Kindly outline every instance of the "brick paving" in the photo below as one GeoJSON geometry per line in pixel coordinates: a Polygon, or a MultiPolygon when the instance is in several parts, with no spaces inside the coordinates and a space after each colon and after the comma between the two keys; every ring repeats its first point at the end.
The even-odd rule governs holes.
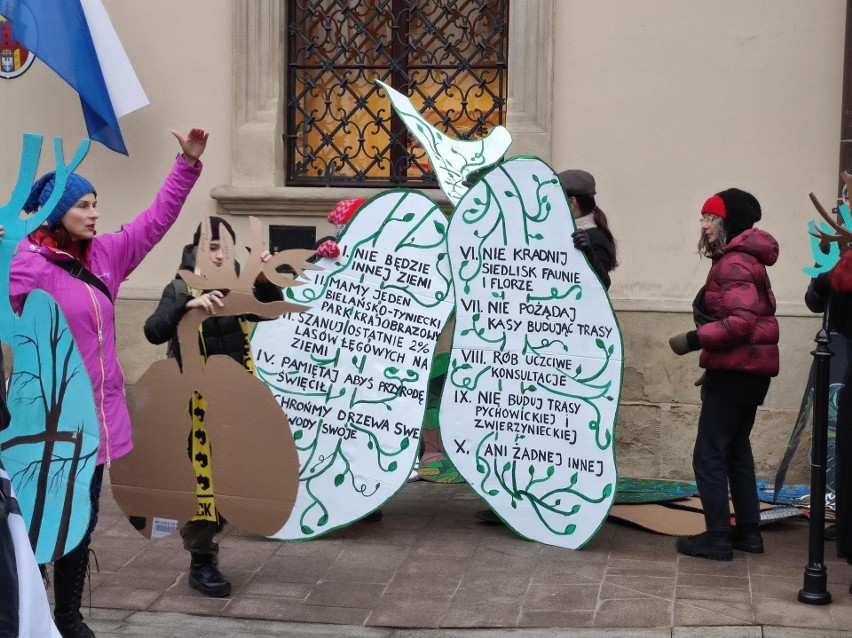
{"type": "Polygon", "coordinates": [[[825,546],[831,605],[811,606],[796,602],[807,558],[807,520],[792,519],[764,528],[765,555],[735,554],[734,562],[716,562],[676,555],[673,538],[609,521],[582,551],[570,551],[523,540],[504,527],[480,524],[473,514],[483,503],[467,486],[411,482],[385,506],[381,522],[360,522],[319,539],[305,542],[273,541],[227,528],[221,539],[220,568],[234,583],[231,598],[207,599],[187,586],[188,557],[177,534],[155,541],[145,540],[128,524],[113,501],[108,482],[104,486],[101,519],[93,541],[101,571],[92,574],[91,604],[98,618],[98,609],[358,626],[365,628],[634,628],[726,626],[735,627],[779,626],[841,631],[852,629],[852,566],[836,559],[832,542],[825,546]]]}

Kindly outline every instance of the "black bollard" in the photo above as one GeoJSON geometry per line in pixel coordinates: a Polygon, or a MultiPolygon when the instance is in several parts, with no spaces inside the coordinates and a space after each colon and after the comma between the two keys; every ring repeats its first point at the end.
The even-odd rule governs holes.
{"type": "Polygon", "coordinates": [[[805,604],[821,605],[831,603],[831,594],[827,590],[827,571],[824,561],[824,540],[827,440],[830,360],[833,354],[827,345],[832,341],[824,319],[822,329],[818,332],[815,341],[818,347],[811,353],[814,358],[814,384],[813,425],[811,459],[811,501],[809,529],[809,549],[808,564],[805,569],[803,587],[798,594],[798,600],[805,604]]]}

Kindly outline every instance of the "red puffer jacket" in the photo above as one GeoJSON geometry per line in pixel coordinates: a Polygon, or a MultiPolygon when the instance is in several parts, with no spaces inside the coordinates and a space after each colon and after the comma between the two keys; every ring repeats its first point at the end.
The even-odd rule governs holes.
{"type": "Polygon", "coordinates": [[[777,261],[779,250],[778,242],[765,231],[753,228],[744,231],[733,239],[722,256],[714,259],[707,278],[704,301],[707,313],[715,320],[698,327],[698,339],[702,348],[699,363],[702,368],[741,371],[767,376],[776,376],[779,371],[779,327],[775,317],[776,303],[766,269],[777,261]]]}

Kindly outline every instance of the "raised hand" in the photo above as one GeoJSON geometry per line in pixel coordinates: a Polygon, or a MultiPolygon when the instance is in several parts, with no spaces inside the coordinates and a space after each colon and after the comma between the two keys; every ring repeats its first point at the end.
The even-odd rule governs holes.
{"type": "Polygon", "coordinates": [[[178,140],[185,160],[193,167],[196,161],[200,158],[206,148],[209,133],[203,129],[193,127],[185,137],[175,130],[171,131],[172,135],[178,140]]]}

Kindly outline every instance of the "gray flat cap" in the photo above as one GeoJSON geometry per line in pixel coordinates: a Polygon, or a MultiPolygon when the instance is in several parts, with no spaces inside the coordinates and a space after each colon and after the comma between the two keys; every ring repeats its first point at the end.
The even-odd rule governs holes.
{"type": "Polygon", "coordinates": [[[560,172],[558,175],[565,191],[570,195],[581,195],[594,196],[596,193],[596,186],[595,179],[589,172],[578,169],[570,169],[560,172]]]}

